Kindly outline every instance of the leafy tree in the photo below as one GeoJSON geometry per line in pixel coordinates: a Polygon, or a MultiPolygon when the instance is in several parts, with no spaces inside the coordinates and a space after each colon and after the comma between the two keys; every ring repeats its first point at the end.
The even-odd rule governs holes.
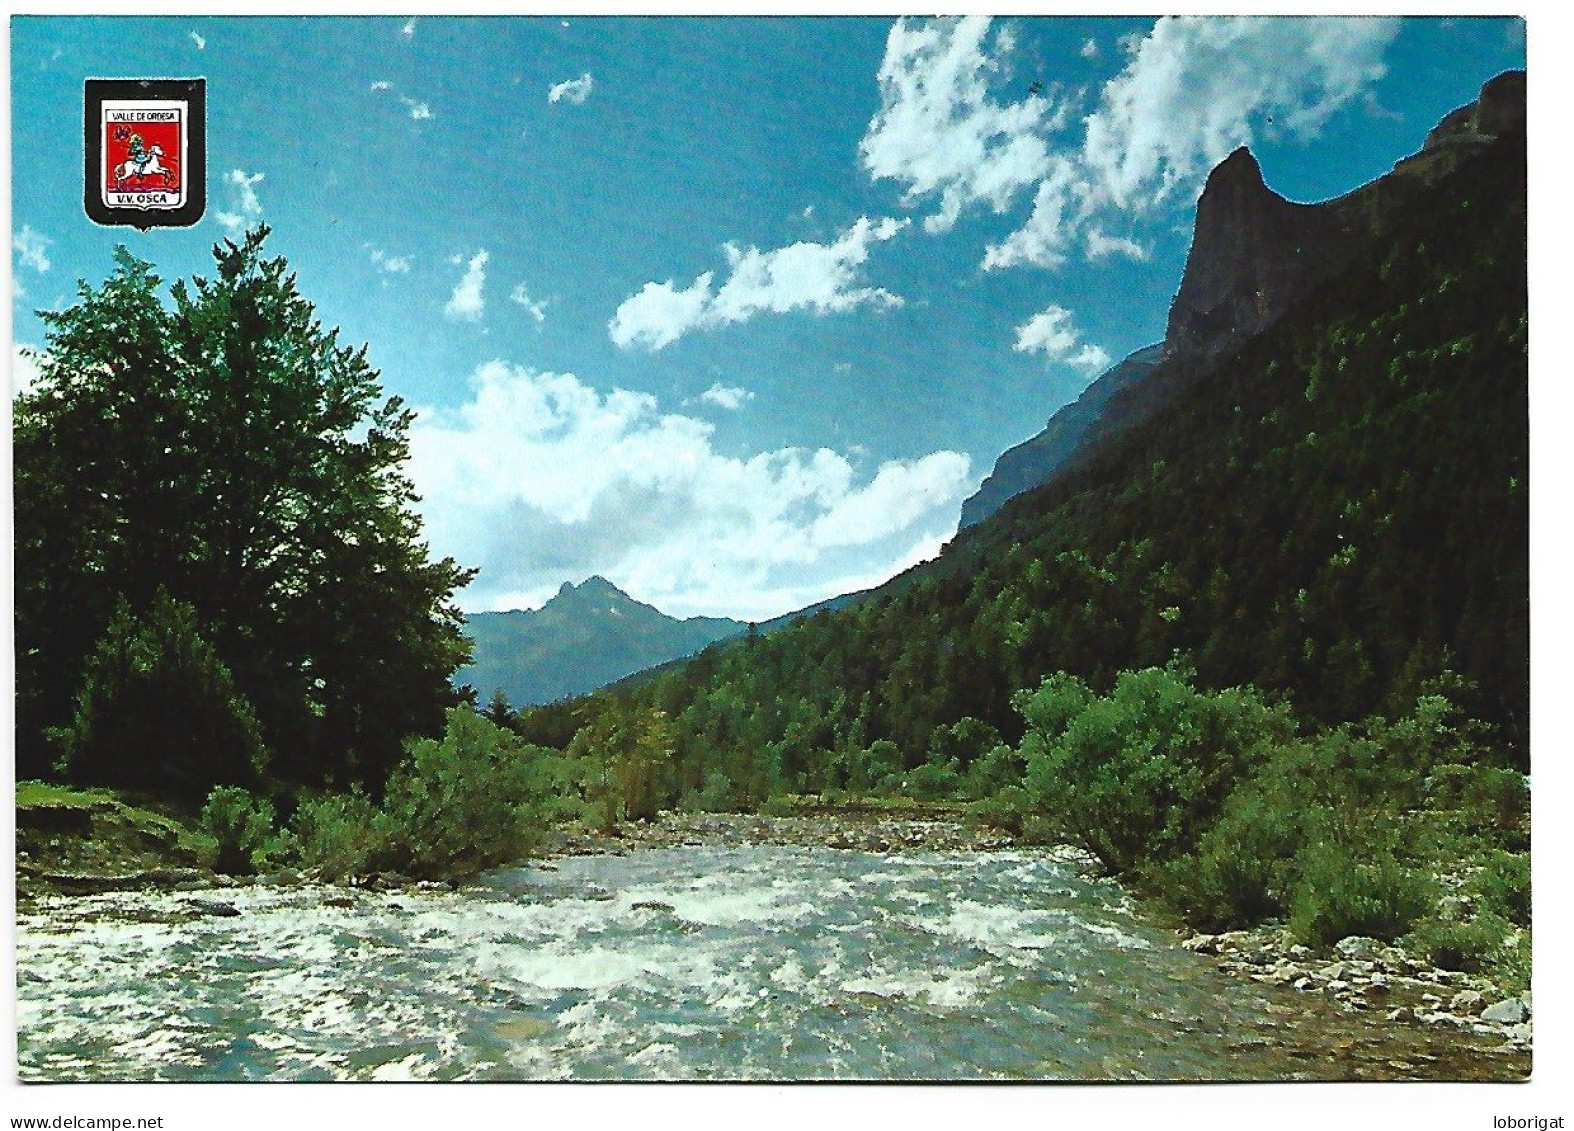
{"type": "Polygon", "coordinates": [[[207,796],[213,786],[255,782],[268,760],[256,717],[211,644],[199,633],[194,610],[161,591],[145,615],[137,618],[123,601],[89,660],[70,724],[54,732],[62,752],[58,768],[75,782],[124,788],[150,789],[195,801],[207,796]]]}
{"type": "Polygon", "coordinates": [[[396,398],[384,399],[364,351],[339,346],[336,331],[323,329],[282,258],[264,258],[265,225],[214,248],[216,275],[176,284],[166,305],[151,266],[120,249],[112,276],[97,288],[81,283],[76,305],[41,315],[48,328],[37,385],[17,400],[14,424],[16,528],[19,764],[28,773],[47,761],[44,731],[65,721],[89,656],[121,601],[139,615],[161,587],[187,606],[255,712],[279,774],[294,781],[381,784],[409,733],[436,733],[454,696],[447,679],[468,653],[451,595],[472,576],[450,560],[428,561],[410,483],[402,473],[413,414],[396,398]]]}

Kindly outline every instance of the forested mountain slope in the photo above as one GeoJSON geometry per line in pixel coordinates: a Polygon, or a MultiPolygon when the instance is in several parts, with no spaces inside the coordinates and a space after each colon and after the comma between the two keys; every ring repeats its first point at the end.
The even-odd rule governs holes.
{"type": "Polygon", "coordinates": [[[1528,728],[1527,415],[1524,132],[1511,117],[1498,137],[1480,135],[1405,185],[1405,203],[1341,252],[1342,265],[1296,297],[1265,330],[1192,367],[1160,414],[1108,438],[1086,458],[961,535],[941,557],[860,604],[708,652],[631,694],[675,720],[678,767],[687,784],[747,758],[760,782],[813,790],[848,759],[886,739],[912,768],[970,718],[1012,741],[1022,730],[1010,696],[1061,670],[1106,686],[1117,672],[1163,662],[1179,649],[1189,654],[1205,687],[1245,684],[1289,696],[1303,718],[1328,722],[1403,709],[1426,680],[1447,669],[1472,682],[1464,707],[1499,728],[1499,741],[1522,752],[1528,728]]]}

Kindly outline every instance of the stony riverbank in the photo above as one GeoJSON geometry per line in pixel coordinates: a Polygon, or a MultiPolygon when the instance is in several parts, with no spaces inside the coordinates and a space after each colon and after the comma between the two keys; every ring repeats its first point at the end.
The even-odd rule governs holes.
{"type": "Polygon", "coordinates": [[[1287,987],[1330,999],[1347,1012],[1367,1013],[1390,1022],[1461,1030],[1503,1040],[1508,1050],[1528,1050],[1531,1042],[1531,993],[1514,994],[1482,976],[1434,967],[1398,947],[1354,935],[1339,941],[1331,950],[1319,953],[1297,943],[1287,930],[1272,925],[1214,935],[1198,934],[1183,938],[1182,947],[1214,958],[1220,970],[1261,983],[1287,987]]]}

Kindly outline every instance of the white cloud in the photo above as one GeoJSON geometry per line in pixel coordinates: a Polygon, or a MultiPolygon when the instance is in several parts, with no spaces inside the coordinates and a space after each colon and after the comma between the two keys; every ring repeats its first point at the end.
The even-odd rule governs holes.
{"type": "MultiPolygon", "coordinates": [[[[907,185],[903,203],[910,205],[938,193],[940,209],[924,221],[930,232],[949,230],[967,207],[980,202],[1002,212],[1015,196],[1044,177],[1049,169],[1048,134],[1060,125],[1048,100],[1035,95],[1020,103],[1003,105],[990,99],[987,82],[1002,67],[986,48],[989,18],[974,16],[919,25],[901,19],[892,27],[878,78],[882,103],[859,146],[864,167],[874,179],[894,179],[907,185]]],[[[1014,36],[997,34],[994,47],[1003,54],[1010,49],[1014,36]]]]}
{"type": "Polygon", "coordinates": [[[587,72],[577,79],[561,82],[552,86],[548,93],[549,102],[554,103],[564,100],[575,105],[583,105],[592,92],[594,84],[591,74],[587,72]]]}
{"type": "Polygon", "coordinates": [[[468,609],[536,604],[564,581],[598,573],[614,578],[634,595],[678,614],[709,612],[763,618],[880,581],[934,552],[954,530],[960,501],[975,485],[967,456],[949,450],[860,470],[847,456],[825,449],[786,448],[737,457],[714,450],[709,422],[664,411],[653,396],[616,389],[604,394],[571,374],[542,373],[495,361],[479,367],[471,378],[472,398],[456,410],[421,412],[411,434],[411,470],[434,551],[482,568],[480,577],[462,597],[468,609]]]}
{"type": "Polygon", "coordinates": [[[1094,39],[1090,38],[1085,41],[1080,50],[1081,57],[1085,59],[1093,59],[1099,57],[1100,51],[1097,43],[1094,39]]]}
{"type": "Polygon", "coordinates": [[[535,320],[538,325],[544,323],[546,316],[545,311],[546,301],[533,301],[528,293],[525,284],[521,282],[515,286],[509,295],[509,300],[524,308],[527,314],[535,320]]]}
{"type": "Polygon", "coordinates": [[[386,80],[378,80],[371,83],[370,87],[371,91],[376,92],[387,91],[391,89],[391,83],[386,80]]]}
{"type": "Polygon", "coordinates": [[[1360,95],[1387,71],[1381,57],[1400,29],[1398,18],[1168,17],[1158,20],[1123,71],[1104,87],[1097,110],[1087,120],[1082,157],[1104,197],[1119,208],[1151,208],[1182,187],[1190,188],[1234,148],[1253,141],[1256,127],[1270,114],[1290,134],[1314,136],[1331,114],[1360,95]]]}
{"type": "Polygon", "coordinates": [[[205,50],[206,46],[206,39],[196,31],[193,30],[189,32],[189,36],[199,51],[205,50]]]}
{"type": "Polygon", "coordinates": [[[714,272],[704,272],[688,288],[678,288],[672,280],[649,283],[620,305],[609,325],[610,338],[620,347],[640,346],[657,351],[693,329],[710,329],[747,320],[761,313],[805,309],[821,314],[846,310],[862,305],[899,306],[903,299],[883,289],[861,285],[859,269],[867,259],[872,245],[888,240],[908,225],[908,221],[887,218],[876,221],[863,217],[830,244],[802,242],[770,251],[726,245],[730,274],[713,293],[714,272]]]}
{"type": "Polygon", "coordinates": [[[727,410],[736,410],[741,408],[743,404],[754,399],[755,393],[740,386],[727,386],[717,382],[700,395],[699,400],[710,403],[727,410]]]}
{"type": "Polygon", "coordinates": [[[416,22],[416,18],[412,17],[401,27],[401,35],[408,40],[413,38],[415,34],[416,22]]]}
{"type": "Polygon", "coordinates": [[[225,173],[221,181],[230,188],[231,211],[220,211],[215,216],[215,220],[228,231],[231,237],[238,237],[262,215],[262,207],[254,187],[265,179],[262,173],[249,174],[238,168],[225,173]]]}
{"type": "MultiPolygon", "coordinates": [[[[860,144],[864,167],[873,179],[892,178],[905,186],[904,205],[937,197],[939,210],[925,218],[926,231],[944,232],[975,204],[1005,212],[1031,189],[1032,211],[1018,229],[985,251],[985,270],[1019,265],[1060,266],[1080,243],[1091,259],[1113,254],[1135,255],[1138,242],[1103,234],[1120,221],[1189,201],[1208,170],[1238,145],[1251,143],[1271,117],[1277,130],[1299,137],[1312,137],[1339,108],[1361,100],[1384,71],[1382,56],[1400,28],[1394,18],[1164,17],[1144,36],[1122,37],[1125,66],[1086,106],[1081,92],[1052,91],[1007,104],[991,98],[990,83],[1004,74],[1013,37],[997,33],[991,43],[987,18],[969,17],[920,24],[903,19],[891,29],[879,77],[881,104],[860,144]],[[1080,121],[1081,142],[1066,134],[1080,121]]],[[[1081,54],[1093,58],[1099,46],[1089,39],[1081,54]]]]}
{"type": "Polygon", "coordinates": [[[483,291],[485,279],[485,268],[490,254],[483,248],[469,260],[466,271],[456,286],[443,312],[451,319],[474,322],[479,321],[485,310],[483,291]]]}
{"type": "Polygon", "coordinates": [[[1017,339],[1013,347],[1016,352],[1044,354],[1048,359],[1091,372],[1103,370],[1109,366],[1111,359],[1107,352],[1095,344],[1083,342],[1079,331],[1072,325],[1072,312],[1062,307],[1052,304],[1017,328],[1017,339]]]}
{"type": "Polygon", "coordinates": [[[411,118],[418,121],[431,119],[433,115],[430,106],[426,103],[404,95],[399,95],[399,101],[408,109],[411,118]]]}
{"type": "Polygon", "coordinates": [[[410,272],[413,265],[412,257],[392,255],[371,244],[364,245],[372,261],[381,271],[392,274],[406,274],[410,272]]]}
{"type": "Polygon", "coordinates": [[[1088,258],[1092,260],[1107,258],[1113,255],[1122,255],[1138,261],[1144,261],[1148,258],[1149,250],[1130,238],[1107,235],[1101,228],[1093,227],[1088,230],[1086,237],[1086,253],[1088,258]]]}
{"type": "Polygon", "coordinates": [[[54,241],[25,224],[13,237],[13,249],[19,265],[40,273],[49,272],[53,263],[48,256],[48,250],[54,241]]]}
{"type": "Polygon", "coordinates": [[[13,342],[11,356],[10,385],[10,395],[13,400],[34,385],[41,375],[41,367],[38,360],[38,347],[13,342]]]}

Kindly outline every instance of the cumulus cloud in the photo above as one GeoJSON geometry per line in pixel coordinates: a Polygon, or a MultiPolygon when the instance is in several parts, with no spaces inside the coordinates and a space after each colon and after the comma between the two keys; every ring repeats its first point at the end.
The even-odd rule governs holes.
{"type": "Polygon", "coordinates": [[[886,290],[862,284],[860,270],[873,245],[888,240],[908,225],[908,221],[887,218],[876,221],[863,217],[830,244],[802,242],[770,251],[726,245],[729,273],[726,281],[713,291],[715,272],[705,272],[687,287],[679,288],[673,280],[649,283],[620,305],[609,325],[610,338],[621,347],[640,346],[657,351],[694,329],[710,329],[747,320],[761,313],[805,309],[821,315],[867,305],[890,307],[901,305],[902,299],[886,290]]]}
{"type": "Polygon", "coordinates": [[[1087,121],[1083,157],[1106,197],[1116,205],[1144,207],[1159,203],[1181,186],[1190,187],[1237,146],[1250,143],[1267,114],[1292,135],[1313,136],[1336,110],[1356,99],[1387,72],[1381,57],[1400,29],[1398,18],[1234,18],[1184,17],[1159,19],[1124,70],[1103,88],[1098,109],[1087,121]]]}
{"type": "Polygon", "coordinates": [[[434,550],[483,570],[463,598],[469,609],[537,604],[564,581],[598,573],[615,578],[635,596],[682,615],[708,611],[763,619],[838,593],[875,584],[933,552],[954,530],[960,501],[975,485],[967,456],[949,450],[861,469],[848,456],[826,449],[785,448],[743,456],[722,455],[712,447],[712,425],[694,417],[664,411],[654,396],[617,389],[604,393],[571,374],[537,372],[494,360],[474,371],[470,399],[458,409],[421,412],[411,434],[411,469],[434,550]]]}
{"type": "Polygon", "coordinates": [[[222,183],[227,186],[231,209],[217,212],[214,219],[233,237],[238,237],[262,215],[262,207],[255,188],[265,178],[262,173],[249,174],[237,168],[223,174],[222,183]]]}
{"type": "Polygon", "coordinates": [[[407,109],[411,118],[418,121],[431,119],[433,115],[431,108],[427,103],[405,95],[400,95],[399,100],[407,109]]]}
{"type": "Polygon", "coordinates": [[[416,23],[416,18],[412,17],[401,27],[401,34],[406,40],[413,39],[415,33],[416,23]]]}
{"type": "MultiPolygon", "coordinates": [[[[1272,118],[1274,129],[1294,137],[1311,137],[1339,109],[1362,99],[1386,71],[1381,57],[1400,29],[1394,18],[1164,17],[1146,35],[1122,38],[1125,67],[1093,96],[1058,89],[1010,103],[991,97],[990,84],[1005,72],[1014,37],[990,34],[987,18],[969,17],[920,23],[900,19],[890,32],[879,76],[881,103],[860,145],[864,166],[873,179],[893,179],[905,186],[904,205],[938,200],[938,210],[924,220],[929,232],[946,231],[971,206],[982,205],[1004,213],[1031,190],[1032,211],[1016,231],[987,249],[982,267],[1060,266],[1079,244],[1092,259],[1112,254],[1134,255],[1139,243],[1103,234],[1117,219],[1143,215],[1190,199],[1208,170],[1237,146],[1251,143],[1272,118]]],[[[1097,43],[1084,43],[1083,56],[1097,55],[1097,43]]]]}
{"type": "Polygon", "coordinates": [[[406,274],[410,272],[414,261],[408,256],[399,256],[390,254],[371,244],[364,245],[372,261],[381,271],[391,274],[406,274]]]}
{"type": "MultiPolygon", "coordinates": [[[[1060,125],[1048,101],[1036,95],[1009,106],[990,99],[988,83],[1002,65],[988,47],[989,18],[973,16],[919,25],[902,19],[892,27],[878,78],[882,103],[859,146],[864,167],[874,179],[894,179],[906,185],[904,203],[911,205],[928,196],[939,196],[939,211],[925,219],[925,228],[933,233],[950,229],[967,206],[982,202],[1002,212],[1018,193],[1042,179],[1050,168],[1048,134],[1060,125]]],[[[1015,37],[1003,31],[992,44],[998,54],[1009,53],[1015,37]]]]}
{"type": "Polygon", "coordinates": [[[205,50],[206,44],[206,39],[196,31],[193,30],[189,32],[189,37],[199,51],[205,50]]]}
{"type": "Polygon", "coordinates": [[[370,84],[370,90],[374,92],[390,91],[392,84],[386,80],[377,80],[370,84]]]}
{"type": "Polygon", "coordinates": [[[53,263],[48,256],[48,250],[53,241],[25,223],[13,237],[13,251],[19,265],[40,273],[49,272],[53,263]]]}
{"type": "Polygon", "coordinates": [[[520,305],[531,318],[539,325],[544,323],[546,316],[545,312],[546,302],[532,300],[523,282],[514,287],[509,295],[510,301],[520,305]]]}
{"type": "Polygon", "coordinates": [[[740,386],[729,386],[716,382],[699,396],[700,400],[727,410],[738,410],[747,402],[754,399],[755,393],[740,386]]]}
{"type": "Polygon", "coordinates": [[[1093,59],[1099,57],[1100,51],[1097,43],[1094,39],[1090,38],[1085,41],[1080,50],[1079,54],[1085,59],[1093,59]]]}
{"type": "Polygon", "coordinates": [[[575,105],[583,105],[592,92],[594,84],[591,74],[587,72],[579,78],[558,83],[550,87],[548,94],[549,102],[556,103],[562,100],[575,105]]]}
{"type": "Polygon", "coordinates": [[[455,320],[474,322],[479,321],[484,312],[485,306],[483,291],[485,280],[485,267],[489,259],[489,253],[482,248],[468,262],[465,273],[457,284],[444,309],[445,316],[455,320]]]}
{"type": "Polygon", "coordinates": [[[1092,373],[1108,368],[1112,358],[1098,345],[1082,341],[1080,331],[1073,326],[1071,312],[1062,307],[1052,304],[1017,328],[1017,339],[1013,347],[1016,352],[1044,354],[1051,361],[1060,362],[1092,373]]]}

